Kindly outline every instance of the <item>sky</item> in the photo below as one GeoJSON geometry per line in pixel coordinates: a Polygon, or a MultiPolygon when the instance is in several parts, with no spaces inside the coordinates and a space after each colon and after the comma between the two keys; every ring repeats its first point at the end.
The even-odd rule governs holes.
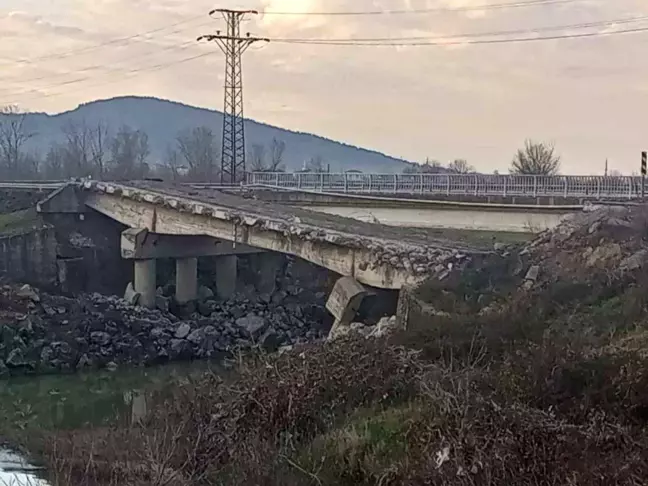
{"type": "Polygon", "coordinates": [[[154,96],[212,109],[222,109],[223,55],[215,44],[195,42],[197,36],[223,29],[223,22],[207,16],[211,8],[251,8],[261,12],[242,25],[242,31],[269,38],[344,39],[413,37],[436,38],[434,46],[349,46],[289,44],[278,41],[253,45],[244,55],[245,116],[280,127],[313,133],[421,163],[428,158],[444,163],[463,157],[480,172],[507,171],[514,154],[527,138],[554,144],[562,159],[563,174],[603,174],[606,158],[610,169],[626,174],[639,170],[641,150],[648,150],[648,64],[647,60],[648,32],[535,42],[468,45],[466,35],[501,31],[539,29],[634,18],[632,23],[518,34],[523,37],[648,28],[648,2],[644,0],[564,0],[560,3],[512,8],[488,8],[493,4],[510,3],[516,0],[221,0],[218,4],[205,0],[0,0],[0,105],[15,105],[26,111],[64,112],[88,101],[124,95],[154,96]],[[433,12],[355,16],[279,15],[275,12],[373,11],[437,9],[433,12]]]}

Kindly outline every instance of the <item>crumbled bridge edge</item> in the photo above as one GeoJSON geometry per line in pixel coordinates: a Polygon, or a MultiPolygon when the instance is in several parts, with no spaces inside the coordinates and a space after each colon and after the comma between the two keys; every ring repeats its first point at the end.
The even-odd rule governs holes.
{"type": "Polygon", "coordinates": [[[282,234],[287,237],[295,236],[302,240],[326,243],[366,251],[371,254],[371,264],[377,267],[388,264],[394,269],[403,270],[415,277],[434,276],[444,277],[454,270],[458,270],[466,266],[476,257],[481,257],[493,253],[480,250],[460,250],[438,245],[430,246],[376,237],[369,238],[329,229],[327,230],[303,223],[297,218],[289,222],[248,213],[208,203],[174,195],[168,195],[152,190],[123,185],[93,181],[88,181],[78,184],[82,190],[103,193],[175,210],[181,213],[187,213],[231,222],[236,225],[258,228],[282,234]]]}

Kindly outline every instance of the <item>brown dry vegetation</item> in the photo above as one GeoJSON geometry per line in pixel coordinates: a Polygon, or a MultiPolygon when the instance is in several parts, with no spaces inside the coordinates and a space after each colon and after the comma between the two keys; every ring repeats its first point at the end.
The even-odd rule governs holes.
{"type": "Polygon", "coordinates": [[[525,327],[514,323],[499,335],[486,323],[463,339],[451,331],[459,322],[441,321],[433,334],[425,336],[400,335],[395,343],[352,340],[326,346],[316,346],[279,357],[267,357],[243,367],[237,380],[230,384],[211,374],[176,388],[171,396],[160,398],[150,417],[139,427],[70,432],[50,439],[46,453],[56,484],[76,485],[249,484],[285,485],[332,484],[554,485],[641,485],[648,481],[648,360],[635,350],[625,348],[626,339],[593,338],[571,346],[565,336],[526,338],[525,327]]]}
{"type": "Polygon", "coordinates": [[[448,311],[388,340],[370,341],[352,338],[326,345],[315,345],[279,356],[260,356],[241,363],[236,380],[226,382],[210,373],[156,398],[151,415],[139,426],[69,432],[48,439],[44,452],[55,485],[401,485],[485,486],[490,485],[647,485],[648,471],[648,274],[641,265],[619,273],[622,259],[641,250],[647,233],[642,222],[630,215],[625,219],[638,224],[632,232],[609,231],[603,222],[593,235],[590,224],[560,242],[549,236],[528,251],[448,281],[444,288],[431,284],[420,290],[432,302],[448,311]],[[533,287],[519,287],[529,264],[541,264],[545,270],[533,287]],[[591,249],[619,243],[622,252],[611,251],[594,261],[591,249]],[[513,268],[522,263],[525,268],[521,273],[513,268]],[[532,249],[551,244],[541,252],[532,249]]]}

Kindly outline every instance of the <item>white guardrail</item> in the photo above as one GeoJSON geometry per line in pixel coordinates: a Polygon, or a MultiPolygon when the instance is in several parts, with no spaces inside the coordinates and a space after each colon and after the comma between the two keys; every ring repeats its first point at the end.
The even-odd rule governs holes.
{"type": "Polygon", "coordinates": [[[66,182],[58,181],[44,181],[40,182],[34,181],[0,181],[0,189],[20,189],[41,190],[43,191],[56,189],[62,186],[66,182]]]}
{"type": "MultiPolygon", "coordinates": [[[[438,195],[451,196],[456,195],[489,196],[568,197],[607,200],[629,200],[641,198],[641,177],[559,176],[457,174],[375,174],[353,173],[280,173],[254,172],[246,174],[246,182],[240,185],[209,183],[190,183],[185,185],[198,188],[237,188],[248,186],[259,186],[273,188],[337,193],[391,195],[438,195]]],[[[52,190],[62,186],[68,181],[0,181],[0,189],[17,189],[52,190]]]]}
{"type": "Polygon", "coordinates": [[[641,177],[565,176],[502,175],[460,174],[372,174],[350,173],[247,173],[246,185],[326,192],[365,194],[430,195],[517,196],[541,196],[626,200],[641,198],[641,177]]]}

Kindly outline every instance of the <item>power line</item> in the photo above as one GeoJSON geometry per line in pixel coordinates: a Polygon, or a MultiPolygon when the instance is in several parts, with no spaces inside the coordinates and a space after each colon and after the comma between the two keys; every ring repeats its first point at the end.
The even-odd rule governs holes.
{"type": "Polygon", "coordinates": [[[552,31],[579,29],[610,26],[648,21],[648,16],[641,16],[628,18],[612,20],[606,20],[594,22],[541,27],[524,29],[493,31],[474,33],[452,34],[448,35],[428,36],[388,37],[358,38],[273,38],[273,42],[293,42],[308,43],[313,42],[317,43],[322,42],[373,42],[408,41],[437,40],[464,38],[475,38],[505,35],[525,34],[529,34],[552,31]]]}
{"type": "Polygon", "coordinates": [[[418,9],[375,10],[371,11],[337,11],[305,12],[273,11],[261,12],[262,15],[266,15],[289,16],[293,15],[304,16],[357,16],[390,15],[423,14],[433,13],[452,12],[481,11],[488,10],[503,10],[511,8],[519,8],[549,5],[571,4],[577,2],[584,2],[590,0],[529,0],[523,1],[489,4],[481,6],[447,7],[441,7],[418,9]]]}
{"type": "MultiPolygon", "coordinates": [[[[106,69],[105,63],[100,64],[96,64],[77,69],[71,73],[69,72],[62,72],[31,78],[15,78],[15,81],[18,81],[23,84],[26,83],[47,80],[72,74],[77,74],[97,70],[106,70],[109,72],[118,72],[123,70],[116,68],[112,68],[106,69]]],[[[151,55],[173,50],[182,50],[186,47],[194,44],[194,41],[187,41],[178,45],[175,44],[166,46],[156,51],[125,58],[119,61],[121,63],[131,62],[143,58],[149,59],[151,55]]],[[[0,78],[0,81],[5,82],[11,82],[13,79],[4,79],[0,78]]]]}
{"type": "Polygon", "coordinates": [[[198,19],[202,18],[202,16],[196,16],[190,18],[143,32],[122,37],[115,38],[104,42],[57,53],[50,54],[28,59],[12,59],[10,62],[22,64],[30,64],[41,61],[62,59],[78,53],[86,52],[101,48],[110,45],[116,44],[159,32],[173,27],[192,22],[198,19]]]}
{"type": "Polygon", "coordinates": [[[598,32],[535,37],[478,40],[439,42],[367,42],[357,41],[341,42],[335,41],[331,42],[324,40],[314,40],[306,42],[300,41],[281,40],[277,39],[272,41],[288,44],[315,45],[338,46],[362,46],[383,47],[432,46],[475,45],[501,44],[546,41],[568,39],[590,38],[637,33],[648,32],[648,27],[638,28],[604,32],[598,32]]]}
{"type": "MultiPolygon", "coordinates": [[[[144,68],[138,68],[127,71],[121,74],[131,77],[134,77],[141,74],[146,74],[169,68],[181,64],[209,56],[213,54],[213,52],[206,52],[200,54],[180,59],[179,60],[162,63],[144,68]]],[[[23,103],[64,95],[72,91],[72,90],[63,92],[42,94],[38,96],[11,102],[8,104],[23,103]]],[[[108,85],[123,81],[123,78],[119,78],[121,79],[104,81],[85,86],[86,89],[108,85]]],[[[82,80],[75,80],[75,82],[79,82],[88,80],[93,78],[88,77],[82,80]]],[[[54,86],[54,88],[63,86],[70,83],[64,83],[54,86]]],[[[44,90],[49,88],[40,88],[44,90]]]]}
{"type": "MultiPolygon", "coordinates": [[[[599,33],[576,34],[531,38],[497,39],[477,41],[431,42],[364,42],[359,39],[347,40],[340,42],[334,40],[316,39],[309,39],[307,42],[295,39],[273,39],[273,42],[280,42],[294,44],[329,45],[370,46],[416,46],[420,45],[427,46],[439,46],[473,44],[496,44],[514,42],[525,42],[590,37],[641,32],[645,32],[648,28],[641,28],[599,33]]],[[[13,95],[21,96],[46,90],[81,83],[89,80],[93,77],[88,76],[60,83],[58,83],[17,93],[13,95]]],[[[140,68],[133,70],[109,70],[108,74],[125,74],[145,72],[150,68],[140,68]]],[[[575,24],[571,26],[562,26],[566,28],[596,24],[575,24]]],[[[180,50],[186,50],[189,46],[184,44],[177,46],[180,50]]],[[[439,40],[456,38],[454,36],[435,38],[439,40]]],[[[638,20],[642,17],[637,17],[633,19],[624,19],[627,21],[638,20]]],[[[200,55],[188,58],[188,60],[204,56],[200,55]]],[[[172,62],[163,66],[173,66],[176,62],[172,62]]],[[[152,66],[153,70],[157,70],[158,66],[152,66]]],[[[469,36],[468,33],[459,37],[469,36]]],[[[99,85],[111,84],[107,83],[100,83],[99,85]]],[[[552,29],[555,27],[548,27],[545,29],[552,29]]],[[[186,60],[179,60],[180,64],[186,60]]],[[[483,33],[491,35],[495,33],[483,33]]],[[[473,34],[476,36],[481,34],[473,34]]]]}
{"type": "MultiPolygon", "coordinates": [[[[365,42],[358,39],[352,39],[341,42],[322,39],[311,39],[306,42],[293,39],[276,39],[272,41],[294,44],[330,45],[363,46],[437,46],[483,44],[498,44],[582,38],[587,38],[647,32],[648,28],[641,28],[620,30],[607,32],[600,32],[525,38],[494,39],[466,41],[442,42],[389,42],[395,39],[385,42],[365,42]]],[[[122,74],[130,76],[153,72],[204,57],[212,53],[203,53],[198,55],[192,56],[178,60],[146,67],[129,70],[120,70],[122,74]]],[[[44,89],[53,89],[94,79],[90,76],[85,77],[21,93],[21,95],[40,91],[44,89]]],[[[607,21],[584,24],[575,24],[571,26],[563,26],[563,28],[572,28],[576,26],[599,25],[603,23],[621,23],[641,20],[642,16],[614,21],[607,21]]],[[[22,102],[63,95],[69,91],[50,93],[22,100],[22,102]]],[[[114,81],[110,80],[85,86],[88,88],[102,86],[121,81],[121,79],[114,81]]],[[[559,27],[547,27],[535,29],[528,29],[523,32],[528,32],[561,28],[559,27]]],[[[486,33],[472,34],[473,36],[494,35],[498,33],[486,33]]],[[[448,39],[453,36],[439,38],[448,39]]],[[[507,31],[511,33],[515,31],[507,31]]]]}

